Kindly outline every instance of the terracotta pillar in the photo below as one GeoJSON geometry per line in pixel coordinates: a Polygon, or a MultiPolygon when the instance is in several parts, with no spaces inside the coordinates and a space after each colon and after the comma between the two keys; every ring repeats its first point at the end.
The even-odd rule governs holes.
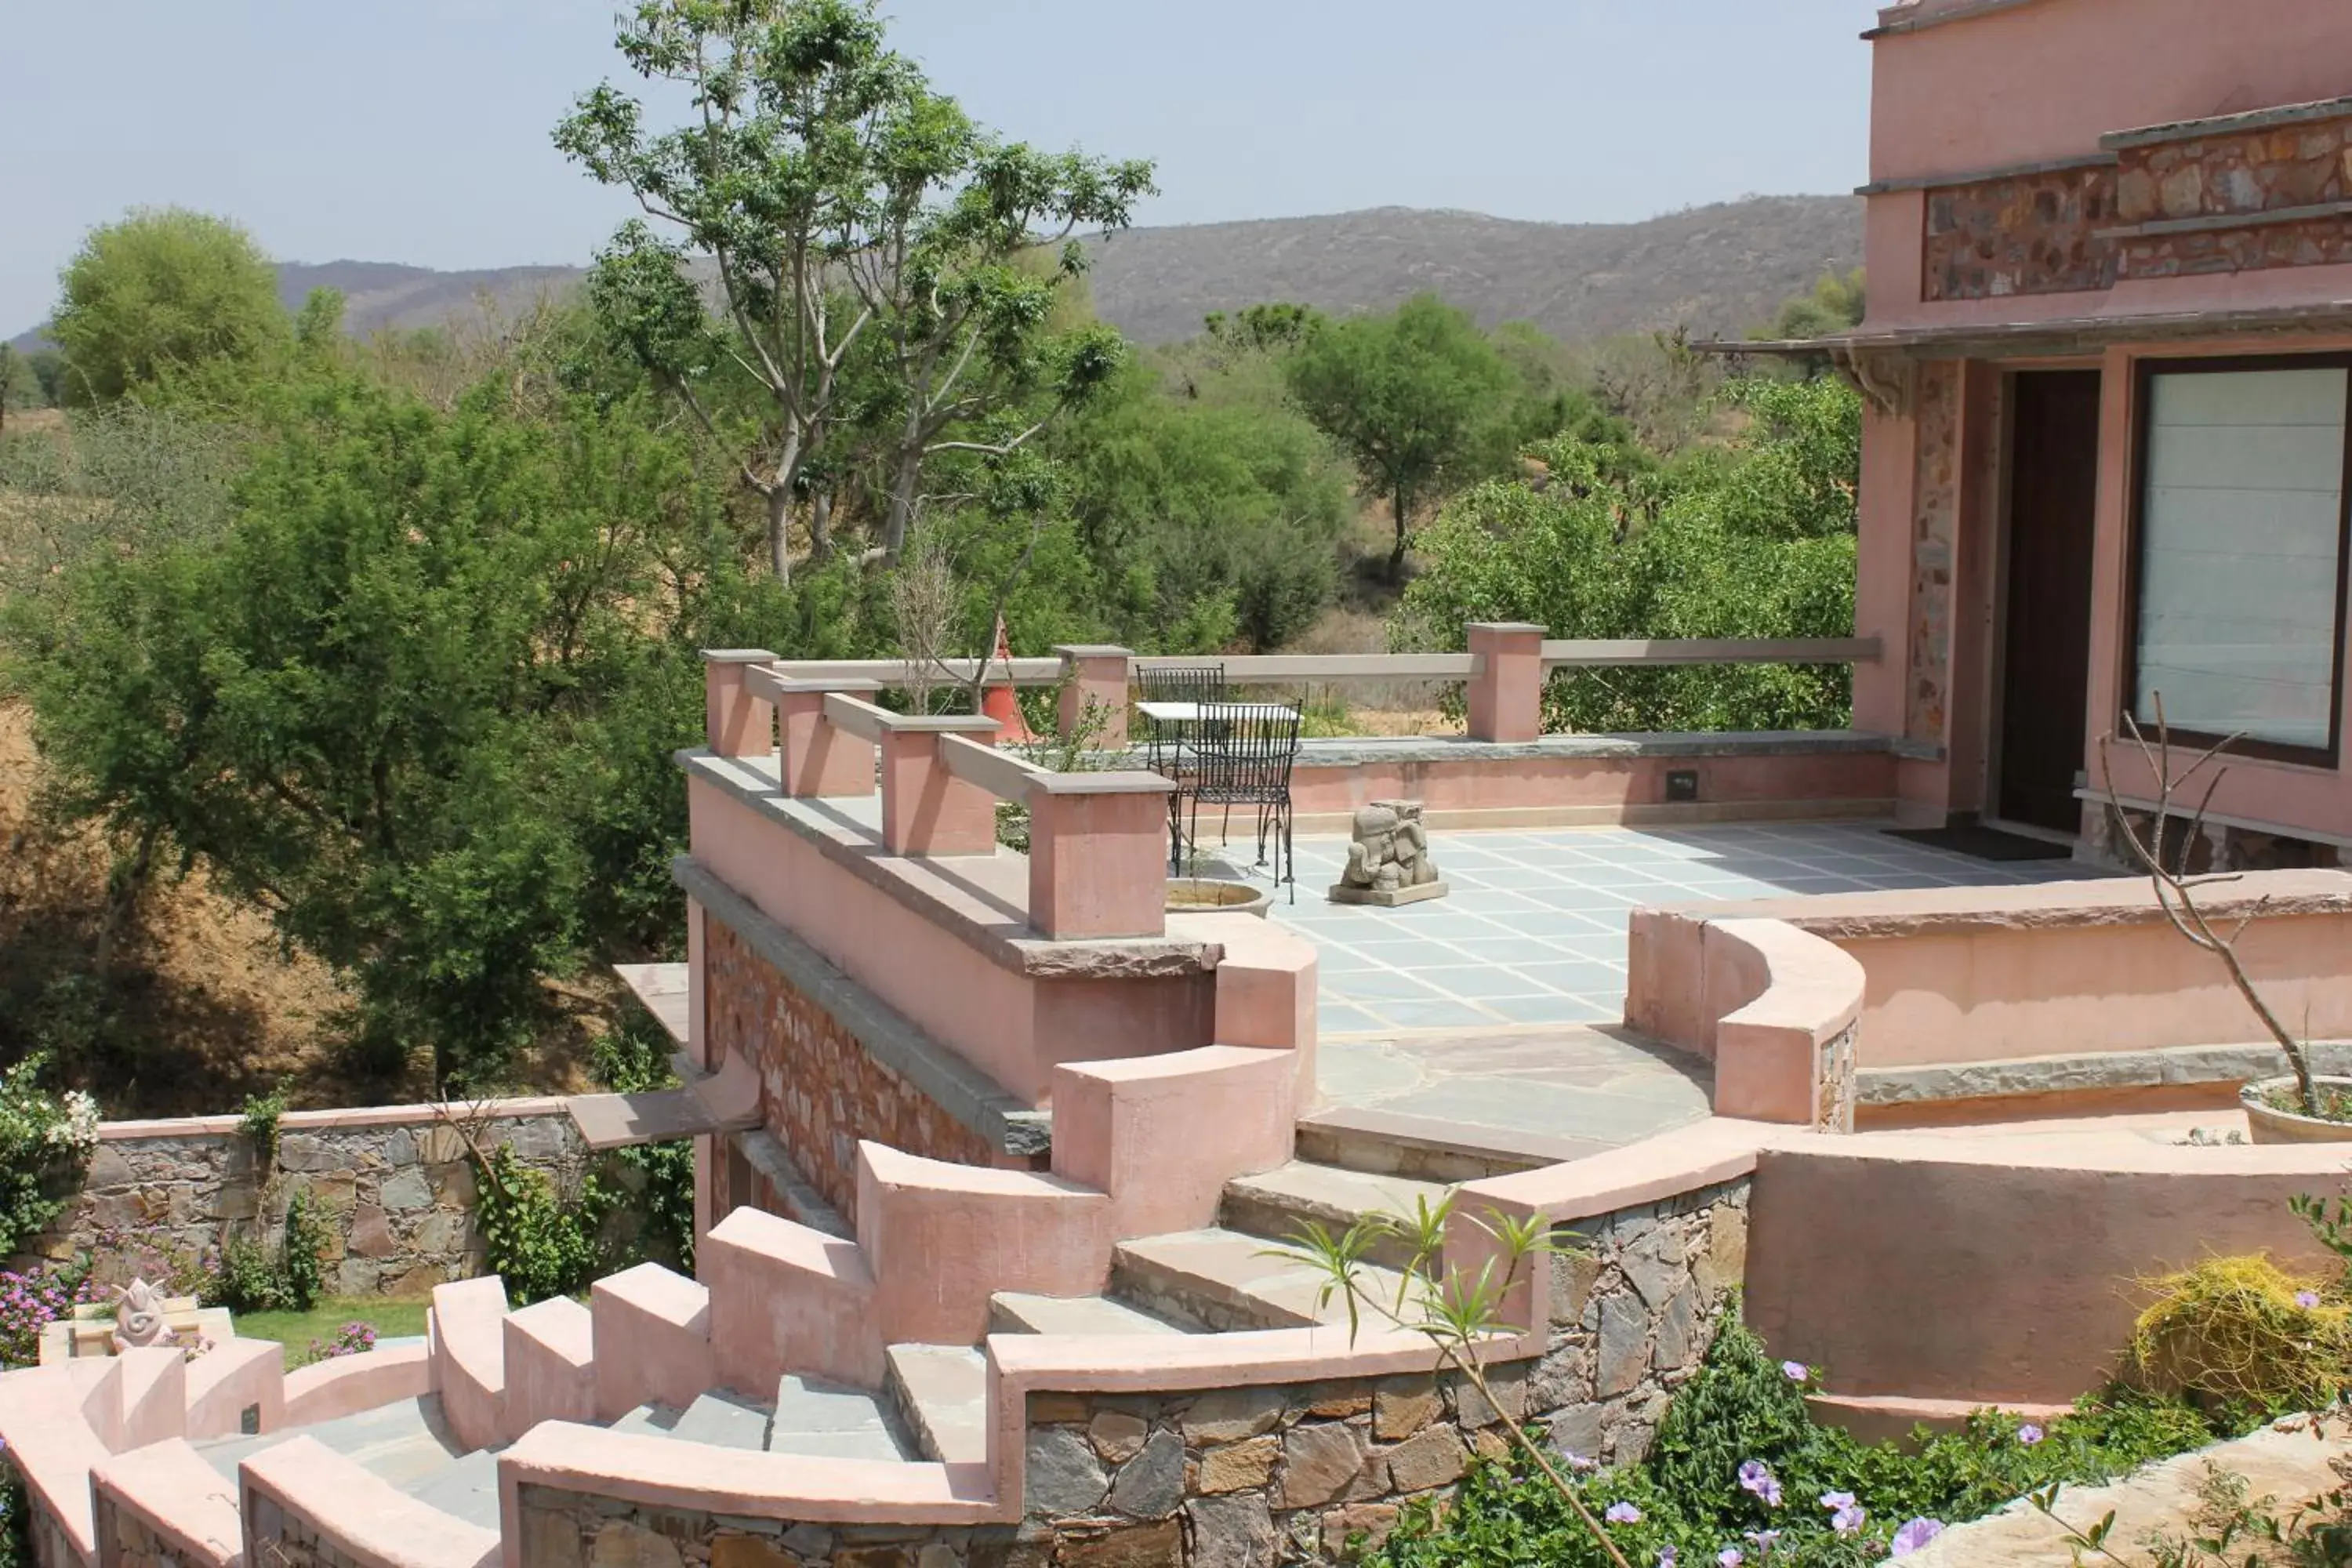
{"type": "Polygon", "coordinates": [[[906,856],[992,855],[995,849],[995,795],[950,773],[940,747],[943,735],[963,734],[983,744],[992,743],[999,725],[984,716],[895,718],[884,736],[880,752],[884,842],[890,853],[906,856]]]}
{"type": "Polygon", "coordinates": [[[1029,910],[1031,925],[1049,939],[1164,935],[1168,848],[1167,796],[1173,784],[1160,775],[1140,772],[1049,774],[1032,787],[1029,910]]]}
{"type": "Polygon", "coordinates": [[[706,665],[706,744],[714,754],[730,757],[764,757],[775,750],[772,708],[769,701],[753,696],[745,685],[745,676],[750,666],[773,663],[777,656],[764,649],[704,649],[701,656],[706,665]]]}
{"type": "Polygon", "coordinates": [[[1131,651],[1121,647],[1096,645],[1059,646],[1054,650],[1062,659],[1063,678],[1057,715],[1059,734],[1067,739],[1082,722],[1089,702],[1098,705],[1104,720],[1095,744],[1100,749],[1118,750],[1127,744],[1131,651]]]}
{"type": "Polygon", "coordinates": [[[781,771],[783,795],[795,798],[871,796],[876,787],[876,747],[870,742],[835,728],[825,716],[824,705],[827,691],[866,696],[881,689],[874,681],[786,681],[782,682],[777,704],[782,747],[781,771]]]}
{"type": "Polygon", "coordinates": [[[1541,696],[1544,674],[1541,654],[1544,627],[1520,623],[1474,623],[1467,627],[1469,649],[1475,662],[1468,689],[1468,733],[1473,739],[1504,743],[1533,741],[1541,735],[1541,696]]]}

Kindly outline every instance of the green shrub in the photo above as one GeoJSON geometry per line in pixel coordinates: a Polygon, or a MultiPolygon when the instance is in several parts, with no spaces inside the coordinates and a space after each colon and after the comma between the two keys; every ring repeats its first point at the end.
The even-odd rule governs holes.
{"type": "Polygon", "coordinates": [[[479,1185],[478,1219],[485,1243],[488,1268],[503,1279],[510,1300],[518,1306],[583,1289],[602,1270],[608,1256],[602,1236],[604,1221],[617,1204],[619,1194],[593,1174],[583,1178],[577,1198],[566,1206],[548,1174],[517,1161],[510,1145],[501,1144],[476,1162],[479,1185]]]}
{"type": "Polygon", "coordinates": [[[47,1058],[36,1053],[0,1076],[0,1258],[16,1253],[61,1213],[75,1184],[95,1151],[99,1114],[94,1100],[78,1090],[54,1096],[42,1089],[39,1080],[47,1058]]]}
{"type": "Polygon", "coordinates": [[[325,1220],[318,1213],[306,1188],[298,1187],[291,1193],[275,1251],[258,1236],[224,1236],[217,1267],[205,1292],[208,1304],[227,1307],[232,1312],[308,1311],[324,1294],[323,1250],[327,1237],[325,1220]]]}
{"type": "MultiPolygon", "coordinates": [[[[2179,1401],[2116,1389],[2041,1427],[1993,1410],[1976,1413],[1962,1432],[1916,1436],[1916,1450],[1865,1443],[1812,1420],[1805,1404],[1811,1371],[1775,1359],[1727,1308],[1702,1367],[1675,1396],[1643,1463],[1584,1475],[1582,1497],[1596,1515],[1620,1503],[1628,1510],[1608,1528],[1628,1559],[1646,1568],[1671,1546],[1683,1564],[1712,1563],[1727,1546],[1759,1558],[1750,1533],[1779,1532],[1767,1561],[1789,1568],[1839,1568],[1879,1560],[1897,1530],[1912,1521],[1955,1522],[1979,1517],[2054,1482],[2099,1484],[2147,1462],[2247,1431],[2264,1413],[2237,1406],[2208,1412],[2179,1401]],[[1845,1531],[1824,1497],[1851,1495],[1845,1531]]],[[[1538,1563],[1561,1568],[1606,1568],[1607,1560],[1551,1486],[1522,1467],[1489,1462],[1475,1468],[1454,1510],[1414,1509],[1395,1535],[1367,1560],[1381,1568],[1517,1568],[1538,1563]]]]}

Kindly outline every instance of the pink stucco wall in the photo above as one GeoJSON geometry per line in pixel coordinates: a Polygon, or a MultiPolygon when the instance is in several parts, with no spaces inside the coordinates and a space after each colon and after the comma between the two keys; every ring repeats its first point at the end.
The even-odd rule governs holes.
{"type": "Polygon", "coordinates": [[[1052,1069],[1056,1063],[1193,1048],[1210,1043],[1214,1019],[1213,974],[1147,978],[1045,980],[1004,967],[971,941],[828,858],[812,843],[719,790],[690,777],[688,797],[694,853],[704,866],[866,988],[1018,1097],[1037,1105],[1049,1096],[1052,1069]]]}
{"type": "Polygon", "coordinates": [[[2303,0],[2043,0],[1979,17],[1882,37],[1874,45],[1871,173],[1874,181],[1954,174],[2091,153],[2102,133],[2337,96],[2352,82],[2352,35],[2338,6],[2303,0]]]}
{"type": "Polygon", "coordinates": [[[1688,770],[1698,773],[1701,808],[1790,805],[1821,808],[1882,805],[1893,794],[1894,760],[1885,753],[1855,752],[1767,755],[1484,758],[1459,762],[1371,761],[1318,767],[1310,754],[1293,773],[1293,807],[1300,818],[1337,824],[1370,800],[1416,799],[1444,826],[1444,814],[1492,813],[1535,824],[1549,815],[1564,822],[1611,819],[1630,809],[1664,806],[1668,772],[1688,770]]]}
{"type": "Polygon", "coordinates": [[[2287,1204],[2297,1192],[2329,1192],[2340,1184],[2342,1155],[2307,1148],[2180,1148],[2127,1137],[2082,1138],[2073,1149],[2037,1149],[2014,1139],[1966,1140],[1884,1132],[1761,1152],[1754,1183],[1745,1312],[1776,1354],[1823,1366],[1828,1386],[1840,1394],[2001,1402],[2067,1401],[2105,1383],[2147,1298],[2134,1281],[2212,1256],[2267,1249],[2291,1267],[2333,1271],[2287,1204]]]}

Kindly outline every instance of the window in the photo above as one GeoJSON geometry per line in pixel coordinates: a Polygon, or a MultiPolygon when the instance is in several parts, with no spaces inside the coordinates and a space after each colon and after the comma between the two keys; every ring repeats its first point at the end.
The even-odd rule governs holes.
{"type": "Polygon", "coordinates": [[[2347,405],[2352,405],[2352,365],[2342,360],[2168,363],[2147,368],[2143,383],[2133,688],[2134,715],[2152,723],[2159,694],[2170,728],[2193,739],[2242,735],[2246,753],[2333,763],[2337,748],[2346,568],[2347,405]]]}

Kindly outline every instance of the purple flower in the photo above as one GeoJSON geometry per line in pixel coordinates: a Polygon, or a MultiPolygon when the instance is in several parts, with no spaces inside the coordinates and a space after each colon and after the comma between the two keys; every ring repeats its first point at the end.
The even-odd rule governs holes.
{"type": "Polygon", "coordinates": [[[2029,1422],[2021,1425],[2017,1433],[2017,1440],[2021,1445],[2031,1447],[2042,1442],[2046,1434],[2039,1425],[2029,1422]]]}
{"type": "Polygon", "coordinates": [[[1781,1532],[1777,1530],[1767,1530],[1759,1531],[1752,1531],[1746,1532],[1746,1539],[1759,1549],[1759,1563],[1769,1559],[1780,1538],[1781,1532]]]}
{"type": "Polygon", "coordinates": [[[1810,1368],[1803,1363],[1786,1359],[1781,1364],[1783,1374],[1790,1381],[1801,1384],[1809,1382],[1811,1375],[1810,1368]]]}
{"type": "Polygon", "coordinates": [[[1738,1471],[1738,1482],[1741,1488],[1764,1501],[1768,1507],[1780,1507],[1782,1500],[1781,1486],[1762,1461],[1752,1458],[1742,1463],[1738,1471]]]}
{"type": "Polygon", "coordinates": [[[1562,1459],[1569,1469],[1577,1472],[1588,1472],[1597,1468],[1597,1461],[1590,1458],[1571,1450],[1562,1450],[1562,1459]]]}
{"type": "Polygon", "coordinates": [[[1678,1550],[1671,1543],[1661,1548],[1656,1562],[1656,1568],[1675,1568],[1678,1562],[1678,1550]]]}
{"type": "Polygon", "coordinates": [[[1640,1509],[1630,1501],[1621,1500],[1609,1505],[1602,1517],[1607,1522],[1614,1524],[1628,1524],[1639,1522],[1643,1517],[1640,1509]]]}
{"type": "Polygon", "coordinates": [[[1918,1551],[1943,1532],[1946,1527],[1941,1521],[1926,1518],[1915,1518],[1899,1528],[1895,1533],[1891,1545],[1890,1557],[1899,1558],[1918,1551]]]}
{"type": "Polygon", "coordinates": [[[2297,1306],[2305,1310],[2315,1310],[2320,1304],[2320,1296],[2315,1291],[2305,1289],[2296,1292],[2294,1299],[2297,1306]]]}
{"type": "Polygon", "coordinates": [[[1844,1491],[1831,1491],[1821,1495],[1820,1502],[1832,1512],[1831,1526],[1838,1535],[1850,1535],[1860,1530],[1867,1518],[1866,1510],[1860,1506],[1853,1493],[1844,1491]]]}
{"type": "Polygon", "coordinates": [[[1735,1546],[1726,1546],[1717,1555],[1716,1561],[1720,1568],[1739,1568],[1745,1561],[1744,1554],[1735,1546]]]}

